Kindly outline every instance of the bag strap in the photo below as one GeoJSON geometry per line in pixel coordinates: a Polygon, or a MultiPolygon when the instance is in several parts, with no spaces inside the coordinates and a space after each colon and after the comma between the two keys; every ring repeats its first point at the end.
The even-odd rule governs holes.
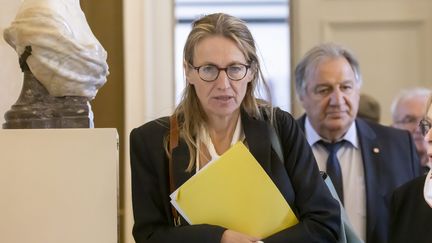
{"type": "Polygon", "coordinates": [[[270,134],[271,145],[275,151],[281,162],[284,163],[284,159],[282,147],[280,142],[278,134],[277,135],[278,127],[276,115],[276,108],[272,108],[271,113],[272,111],[273,123],[273,124],[269,130],[270,134]]]}
{"type": "MultiPolygon", "coordinates": [[[[177,147],[178,145],[179,135],[178,124],[177,119],[175,115],[171,115],[173,116],[170,116],[170,121],[169,142],[169,175],[170,193],[174,192],[176,188],[175,187],[173,172],[173,160],[172,155],[173,149],[177,147]]],[[[177,211],[173,205],[171,203],[171,210],[173,218],[174,225],[177,227],[181,225],[180,217],[177,211]]]]}

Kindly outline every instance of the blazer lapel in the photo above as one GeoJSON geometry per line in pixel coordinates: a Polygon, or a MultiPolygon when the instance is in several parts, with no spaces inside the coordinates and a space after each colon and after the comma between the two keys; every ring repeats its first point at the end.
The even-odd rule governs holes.
{"type": "MultiPolygon", "coordinates": [[[[173,149],[172,155],[173,159],[173,174],[175,187],[176,189],[182,185],[185,182],[194,174],[195,174],[195,169],[191,172],[187,172],[186,170],[188,166],[189,162],[189,154],[187,145],[185,141],[181,139],[180,139],[179,143],[177,147],[173,149]]],[[[180,217],[181,225],[188,225],[188,222],[182,217],[180,217]]]]}
{"type": "Polygon", "coordinates": [[[306,114],[304,114],[299,118],[298,117],[297,122],[303,132],[305,132],[305,128],[306,114]]]}
{"type": "Polygon", "coordinates": [[[378,205],[382,205],[378,202],[383,196],[380,192],[380,183],[377,179],[380,168],[378,168],[380,164],[380,153],[381,149],[376,138],[376,134],[367,124],[367,123],[360,119],[356,119],[357,132],[361,149],[362,159],[363,157],[364,170],[366,193],[366,204],[367,216],[366,214],[367,222],[366,221],[367,229],[367,241],[371,241],[372,232],[376,231],[377,223],[377,218],[380,215],[378,205]]]}
{"type": "Polygon", "coordinates": [[[246,140],[249,150],[255,158],[261,165],[268,174],[270,174],[270,163],[265,163],[270,160],[271,154],[271,146],[268,129],[270,128],[269,123],[249,116],[243,109],[241,112],[241,116],[243,128],[245,135],[246,140]]]}
{"type": "Polygon", "coordinates": [[[180,187],[183,183],[187,181],[194,173],[195,175],[195,170],[188,172],[186,170],[188,166],[189,162],[189,153],[188,148],[186,142],[182,139],[181,138],[177,147],[173,149],[173,172],[175,187],[176,188],[180,187]]]}

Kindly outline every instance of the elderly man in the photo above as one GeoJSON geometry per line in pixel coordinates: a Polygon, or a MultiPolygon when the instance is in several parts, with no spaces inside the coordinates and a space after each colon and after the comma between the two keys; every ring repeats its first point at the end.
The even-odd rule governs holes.
{"type": "Polygon", "coordinates": [[[388,228],[388,201],[391,194],[396,187],[418,176],[419,172],[419,161],[412,138],[409,132],[372,123],[356,117],[359,105],[360,88],[362,81],[358,62],[353,54],[343,47],[335,44],[328,43],[316,46],[307,53],[298,64],[295,70],[296,91],[303,107],[307,113],[297,121],[304,130],[308,141],[312,148],[320,170],[327,172],[333,182],[355,231],[364,240],[369,243],[382,243],[387,242],[388,228]]]}
{"type": "Polygon", "coordinates": [[[419,128],[419,123],[423,116],[426,109],[426,104],[430,95],[432,95],[432,90],[425,88],[414,88],[410,89],[404,90],[396,96],[392,104],[391,109],[393,123],[392,126],[397,128],[404,129],[409,131],[413,137],[420,160],[421,166],[421,173],[427,173],[430,169],[432,167],[432,163],[428,159],[426,151],[426,144],[419,128]]]}

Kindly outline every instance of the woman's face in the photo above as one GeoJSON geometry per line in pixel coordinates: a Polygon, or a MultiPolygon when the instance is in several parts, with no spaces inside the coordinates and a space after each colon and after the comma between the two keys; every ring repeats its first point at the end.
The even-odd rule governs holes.
{"type": "MultiPolygon", "coordinates": [[[[432,163],[432,129],[429,129],[425,136],[425,141],[427,144],[427,154],[429,161],[429,163],[432,163]]],[[[431,104],[428,109],[428,111],[425,118],[430,124],[432,121],[432,104],[431,104]]]]}
{"type": "MultiPolygon", "coordinates": [[[[200,77],[197,70],[185,64],[186,76],[188,83],[194,86],[197,95],[203,109],[209,118],[218,117],[222,118],[231,116],[238,111],[246,92],[248,83],[252,81],[253,73],[248,68],[246,75],[243,79],[236,81],[230,80],[227,75],[226,71],[220,70],[217,79],[211,82],[203,81],[200,77]]],[[[205,65],[213,65],[219,68],[225,68],[232,65],[239,64],[249,65],[241,51],[233,41],[225,37],[219,36],[211,36],[205,38],[198,43],[194,49],[193,66],[198,67],[205,65]]]]}

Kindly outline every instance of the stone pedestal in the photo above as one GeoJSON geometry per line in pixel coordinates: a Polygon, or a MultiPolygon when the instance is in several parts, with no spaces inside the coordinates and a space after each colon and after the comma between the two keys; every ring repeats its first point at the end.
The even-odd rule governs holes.
{"type": "Polygon", "coordinates": [[[7,111],[4,116],[6,121],[3,125],[3,129],[61,128],[88,128],[92,126],[93,122],[89,115],[92,114],[87,98],[75,96],[55,97],[50,95],[44,86],[38,81],[27,67],[23,69],[24,75],[24,81],[22,90],[20,96],[16,102],[11,108],[11,110],[7,111]]]}
{"type": "Polygon", "coordinates": [[[118,231],[119,227],[118,215],[119,189],[119,164],[118,135],[116,130],[112,128],[102,129],[0,129],[0,243],[119,243],[118,231]]]}

